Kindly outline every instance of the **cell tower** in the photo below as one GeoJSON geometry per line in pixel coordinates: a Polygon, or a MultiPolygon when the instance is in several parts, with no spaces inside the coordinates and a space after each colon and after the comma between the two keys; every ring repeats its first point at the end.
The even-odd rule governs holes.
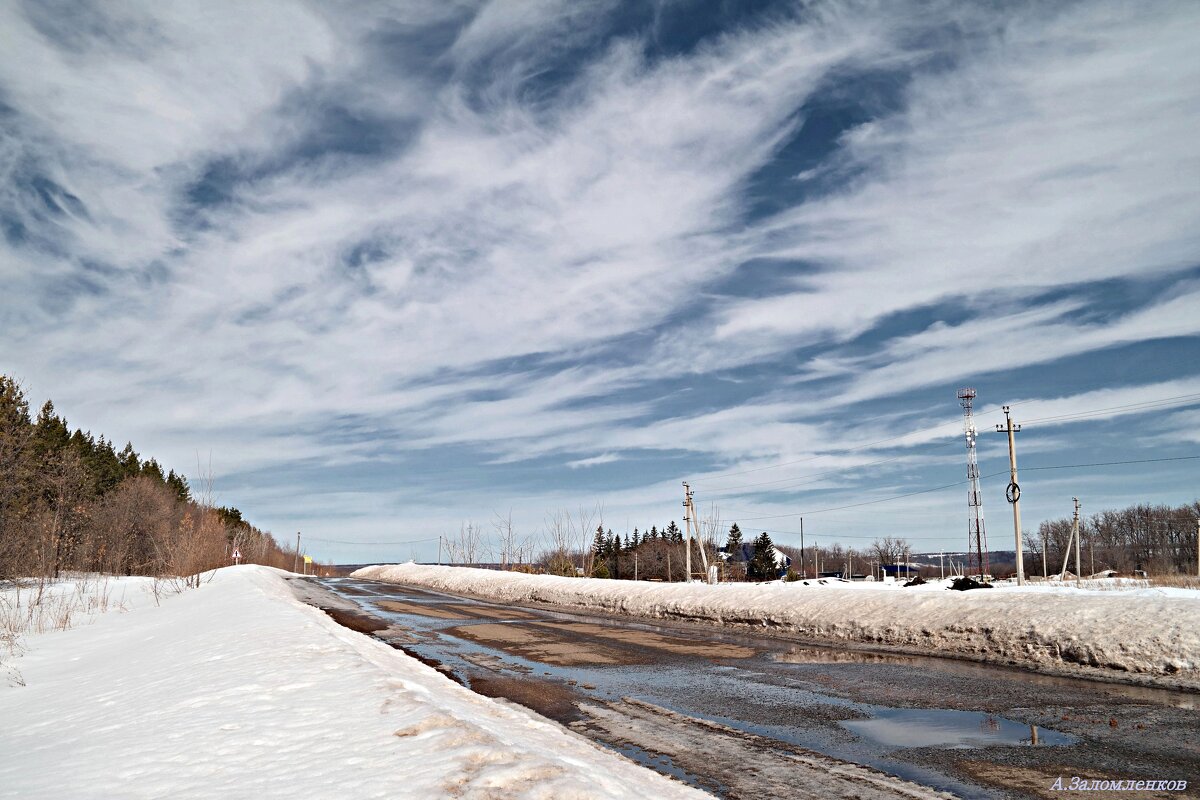
{"type": "Polygon", "coordinates": [[[973,563],[978,575],[985,575],[989,573],[988,553],[983,513],[976,445],[977,430],[973,416],[973,401],[976,396],[975,388],[965,387],[956,393],[964,412],[964,427],[968,466],[967,475],[969,481],[968,496],[969,516],[968,561],[973,563]]]}

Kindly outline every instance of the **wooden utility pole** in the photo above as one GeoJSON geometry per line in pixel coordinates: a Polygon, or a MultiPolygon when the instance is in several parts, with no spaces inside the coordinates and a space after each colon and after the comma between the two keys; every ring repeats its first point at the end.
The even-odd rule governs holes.
{"type": "MultiPolygon", "coordinates": [[[[800,549],[801,559],[801,568],[802,576],[807,578],[807,574],[805,562],[804,535],[804,528],[803,517],[800,517],[800,535],[801,545],[800,549]]],[[[1200,521],[1198,521],[1198,525],[1200,525],[1200,521]]]]}
{"type": "Polygon", "coordinates": [[[1043,574],[1044,580],[1048,578],[1048,564],[1047,560],[1048,538],[1047,533],[1043,528],[1043,545],[1042,549],[1043,561],[1043,574]]]}
{"type": "Polygon", "coordinates": [[[683,504],[685,511],[684,515],[685,529],[685,582],[690,582],[691,578],[691,530],[690,513],[691,491],[687,482],[683,482],[683,486],[685,491],[685,498],[683,504]]]}
{"type": "Polygon", "coordinates": [[[300,544],[300,532],[297,532],[297,540],[293,572],[299,572],[300,544]]]}
{"type": "Polygon", "coordinates": [[[1073,524],[1075,531],[1075,584],[1084,582],[1084,562],[1079,556],[1079,498],[1072,498],[1075,502],[1075,516],[1073,524]]]}
{"type": "Polygon", "coordinates": [[[1002,409],[1006,417],[1006,425],[996,425],[997,432],[1007,432],[1010,460],[1010,482],[1006,491],[1006,499],[1013,505],[1015,548],[1018,585],[1023,585],[1025,581],[1023,562],[1022,537],[1019,502],[1020,496],[1015,448],[1015,433],[1021,430],[1020,425],[1014,425],[1010,413],[1009,406],[1005,405],[1002,409]]]}
{"type": "Polygon", "coordinates": [[[685,511],[684,517],[686,533],[685,543],[686,553],[686,562],[685,566],[686,572],[685,582],[690,582],[692,579],[691,558],[693,524],[695,528],[695,539],[700,552],[706,578],[708,573],[708,563],[701,536],[699,521],[696,514],[693,498],[693,492],[687,482],[682,482],[685,490],[685,497],[683,504],[685,511]]]}

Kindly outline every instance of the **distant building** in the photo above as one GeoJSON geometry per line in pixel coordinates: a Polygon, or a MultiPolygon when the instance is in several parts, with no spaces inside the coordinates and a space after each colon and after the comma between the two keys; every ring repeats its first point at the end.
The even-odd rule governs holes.
{"type": "Polygon", "coordinates": [[[913,562],[889,564],[879,565],[886,575],[894,576],[906,576],[919,574],[921,569],[931,565],[913,562]]]}
{"type": "MultiPolygon", "coordinates": [[[[738,550],[731,555],[725,546],[718,547],[718,555],[725,563],[747,563],[752,559],[754,552],[754,544],[750,542],[743,542],[738,550]]],[[[782,577],[792,565],[792,559],[772,545],[772,549],[778,573],[782,577]]]]}

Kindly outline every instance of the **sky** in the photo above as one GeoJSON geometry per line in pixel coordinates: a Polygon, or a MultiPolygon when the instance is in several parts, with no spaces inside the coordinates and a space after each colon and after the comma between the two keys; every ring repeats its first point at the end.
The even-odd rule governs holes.
{"type": "Polygon", "coordinates": [[[0,1],[0,371],[20,379],[35,407],[49,397],[68,420],[192,477],[212,476],[216,500],[287,541],[299,530],[314,557],[344,563],[436,558],[439,537],[478,524],[492,541],[499,517],[536,542],[564,514],[622,532],[681,520],[684,480],[706,525],[770,531],[778,543],[833,543],[862,548],[881,535],[903,536],[920,549],[964,550],[967,541],[966,458],[957,388],[974,386],[989,546],[1012,549],[1003,404],[1023,428],[1016,436],[1024,527],[1070,514],[1075,495],[1086,513],[1138,503],[1193,503],[1200,490],[1200,5],[1193,3],[620,2],[510,1],[106,3],[0,1]]]}

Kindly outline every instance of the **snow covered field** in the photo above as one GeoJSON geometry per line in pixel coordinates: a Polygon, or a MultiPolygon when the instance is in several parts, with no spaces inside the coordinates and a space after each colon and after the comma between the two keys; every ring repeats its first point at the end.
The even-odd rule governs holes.
{"type": "Polygon", "coordinates": [[[19,678],[0,685],[0,798],[252,798],[613,797],[700,797],[707,796],[625,760],[519,708],[481,697],[385,644],[343,628],[320,611],[297,601],[277,571],[255,566],[225,568],[201,588],[156,599],[145,579],[111,579],[103,585],[113,602],[79,628],[21,633],[18,654],[5,656],[19,678]]]}
{"type": "Polygon", "coordinates": [[[554,604],[600,612],[772,629],[821,641],[877,644],[923,654],[933,653],[1005,662],[1045,671],[1080,673],[1161,685],[1200,688],[1200,591],[1137,587],[1124,591],[1045,584],[964,592],[946,591],[944,582],[909,588],[895,584],[830,581],[786,583],[672,584],[542,576],[455,567],[408,564],[365,567],[355,572],[354,577],[381,580],[504,602],[554,604]]]}

